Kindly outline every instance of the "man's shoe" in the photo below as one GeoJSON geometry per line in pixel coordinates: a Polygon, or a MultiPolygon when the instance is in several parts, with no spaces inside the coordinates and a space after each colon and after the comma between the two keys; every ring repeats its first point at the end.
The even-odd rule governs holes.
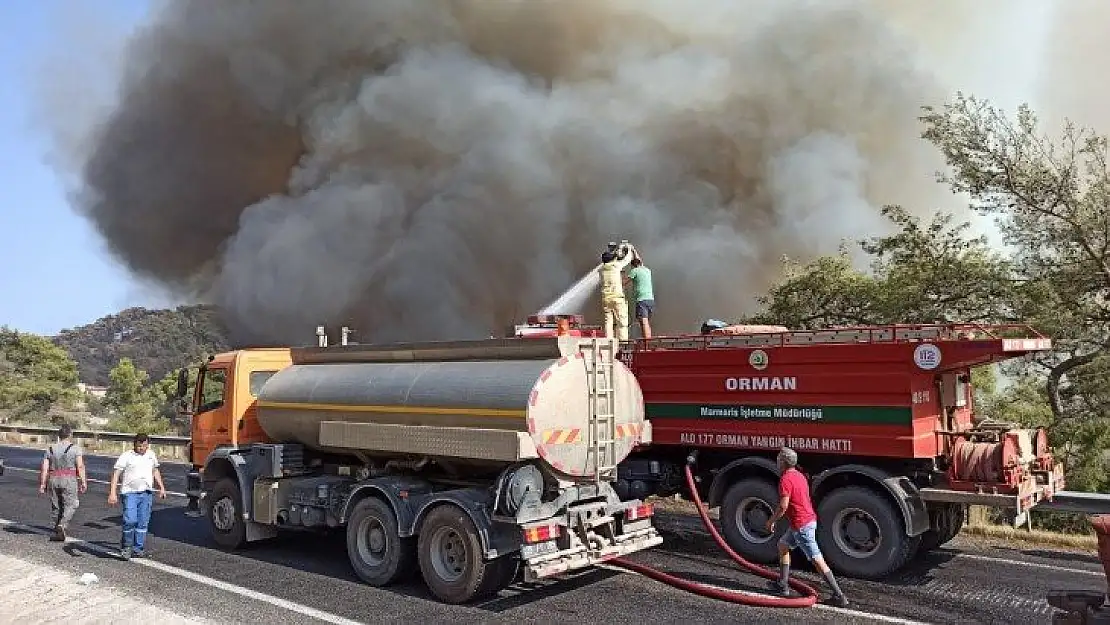
{"type": "Polygon", "coordinates": [[[59,526],[55,526],[53,533],[50,537],[50,541],[57,542],[64,541],[64,535],[63,531],[59,526]]]}
{"type": "Polygon", "coordinates": [[[780,581],[774,580],[769,580],[767,583],[768,588],[777,594],[783,597],[789,598],[794,596],[793,590],[787,585],[783,585],[780,581]]]}
{"type": "Polygon", "coordinates": [[[120,550],[120,556],[123,560],[128,561],[132,558],[132,549],[129,547],[125,547],[120,550]]]}
{"type": "Polygon", "coordinates": [[[837,607],[846,608],[850,605],[845,595],[834,595],[828,599],[828,603],[837,607]]]}
{"type": "Polygon", "coordinates": [[[58,540],[62,542],[66,540],[67,536],[66,531],[64,527],[59,527],[57,530],[58,540]]]}
{"type": "Polygon", "coordinates": [[[142,558],[146,557],[146,552],[143,550],[137,550],[132,553],[132,558],[142,558]]]}

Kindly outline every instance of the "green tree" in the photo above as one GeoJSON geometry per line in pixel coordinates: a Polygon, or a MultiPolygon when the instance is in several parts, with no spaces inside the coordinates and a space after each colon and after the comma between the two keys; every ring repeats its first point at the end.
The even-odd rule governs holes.
{"type": "Polygon", "coordinates": [[[872,260],[869,272],[855,268],[846,247],[838,255],[819,258],[801,267],[788,259],[784,279],[773,286],[760,300],[762,311],[744,321],[755,323],[773,323],[801,329],[834,326],[906,323],[1003,322],[1013,319],[1012,303],[1015,285],[1011,278],[1011,266],[1003,256],[991,250],[985,238],[968,238],[965,234],[969,223],[954,224],[951,214],[939,213],[926,225],[899,206],[886,206],[881,212],[896,227],[893,234],[856,242],[872,260]]]}
{"type": "Polygon", "coordinates": [[[105,404],[113,410],[113,416],[109,423],[109,428],[116,431],[129,432],[163,433],[169,429],[169,421],[156,414],[155,407],[149,391],[145,386],[148,377],[146,372],[137,368],[129,358],[122,358],[109,374],[109,384],[105,399],[105,404]]]}
{"type": "MultiPolygon", "coordinates": [[[[176,396],[177,388],[177,371],[170,371],[157,382],[148,387],[147,391],[156,415],[169,421],[175,425],[184,425],[178,423],[178,400],[176,396]]],[[[193,389],[196,383],[198,370],[196,367],[188,367],[188,389],[193,389]]],[[[190,401],[190,397],[186,396],[185,401],[190,401]]]]}
{"type": "Polygon", "coordinates": [[[854,269],[845,250],[838,256],[821,258],[801,267],[791,264],[785,277],[761,300],[762,310],[748,322],[779,323],[798,328],[892,323],[1027,322],[1054,340],[1055,350],[1041,358],[1005,362],[999,369],[1015,382],[998,391],[991,381],[995,371],[982,367],[974,372],[976,383],[991,385],[976,392],[984,416],[1049,428],[1051,444],[1068,467],[1071,488],[1104,491],[1109,485],[1105,451],[1110,447],[1110,249],[1110,175],[1107,171],[1107,139],[1068,123],[1056,143],[1038,133],[1035,117],[1023,106],[1014,122],[981,101],[960,94],[941,110],[925,109],[923,137],[940,149],[951,171],[938,175],[955,192],[970,197],[974,209],[995,219],[1008,247],[1005,253],[991,250],[985,239],[967,237],[968,223],[954,225],[951,216],[940,212],[925,226],[897,206],[882,210],[897,228],[894,234],[857,243],[872,259],[870,272],[854,269]]]}
{"type": "Polygon", "coordinates": [[[1109,484],[1104,451],[1110,446],[1110,327],[1110,174],[1107,167],[1108,138],[1067,121],[1055,141],[1041,131],[1030,107],[1022,105],[1013,120],[981,100],[961,94],[940,109],[926,108],[924,137],[943,153],[950,171],[938,176],[955,192],[969,195],[974,209],[994,219],[1012,252],[1016,293],[1013,310],[1054,339],[1054,352],[1031,363],[1013,363],[1010,370],[1043,379],[1044,396],[1051,411],[1050,430],[1055,448],[1064,450],[1071,467],[1070,477],[1077,486],[1104,490],[1109,484]]]}
{"type": "Polygon", "coordinates": [[[44,337],[0,327],[0,409],[4,409],[19,417],[37,416],[44,417],[54,409],[72,409],[79,401],[77,366],[67,353],[44,337]]]}

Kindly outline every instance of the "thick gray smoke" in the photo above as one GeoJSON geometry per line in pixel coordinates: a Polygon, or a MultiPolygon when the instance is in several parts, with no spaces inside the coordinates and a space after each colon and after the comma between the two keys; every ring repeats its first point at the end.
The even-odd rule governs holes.
{"type": "Polygon", "coordinates": [[[777,275],[782,254],[803,258],[834,251],[842,238],[877,233],[879,205],[892,202],[931,212],[947,195],[931,176],[940,161],[919,138],[918,107],[946,96],[887,19],[867,2],[820,0],[678,0],[446,1],[183,0],[167,5],[129,44],[117,103],[94,123],[79,152],[80,210],[92,220],[114,254],[136,274],[196,298],[221,304],[241,343],[306,342],[317,324],[351,324],[362,341],[480,337],[503,329],[551,301],[594,265],[608,240],[629,239],[656,276],[657,331],[693,331],[706,317],[731,318],[753,309],[754,299],[777,275]]]}
{"type": "Polygon", "coordinates": [[[1105,35],[1110,27],[1110,3],[1093,0],[1070,0],[1056,3],[1047,38],[1040,84],[1040,100],[1044,103],[1037,112],[1048,130],[1054,132],[1060,129],[1065,117],[1078,124],[1091,127],[1103,134],[1110,132],[1110,109],[1106,106],[1110,95],[1110,84],[1103,81],[1103,62],[1110,54],[1110,39],[1105,35]]]}

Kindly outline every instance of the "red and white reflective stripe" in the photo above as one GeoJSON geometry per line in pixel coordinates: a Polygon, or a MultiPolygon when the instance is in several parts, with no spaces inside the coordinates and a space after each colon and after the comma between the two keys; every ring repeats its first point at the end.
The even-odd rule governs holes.
{"type": "Polygon", "coordinates": [[[618,424],[616,427],[616,437],[617,439],[634,437],[639,435],[642,429],[642,424],[618,424]]]}
{"type": "Polygon", "coordinates": [[[570,444],[579,441],[580,429],[576,428],[574,429],[566,429],[548,430],[543,433],[542,440],[543,445],[560,444],[570,444]]]}
{"type": "Polygon", "coordinates": [[[76,469],[58,469],[56,470],[51,470],[49,475],[64,477],[77,476],[77,472],[76,469]]]}
{"type": "Polygon", "coordinates": [[[626,521],[634,521],[649,517],[653,515],[653,505],[645,503],[635,507],[629,508],[626,512],[626,521]]]}
{"type": "Polygon", "coordinates": [[[561,534],[561,529],[559,525],[554,522],[547,523],[549,524],[527,527],[523,529],[523,536],[524,542],[529,544],[548,541],[558,538],[561,534]]]}

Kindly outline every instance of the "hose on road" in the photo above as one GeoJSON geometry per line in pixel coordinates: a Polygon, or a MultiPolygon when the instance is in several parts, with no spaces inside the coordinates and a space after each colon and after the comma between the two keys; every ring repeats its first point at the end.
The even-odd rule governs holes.
{"type": "MultiPolygon", "coordinates": [[[[748,606],[793,608],[810,607],[817,603],[819,595],[813,587],[796,579],[791,579],[789,585],[804,596],[798,597],[779,597],[768,595],[756,595],[743,592],[718,588],[684,579],[622,558],[615,558],[608,563],[640,574],[671,586],[705,597],[748,606]]],[[[691,467],[695,460],[692,454],[687,460],[685,471],[686,482],[704,525],[715,540],[719,547],[727,553],[734,562],[747,571],[770,580],[778,580],[781,575],[765,567],[749,562],[734,552],[718,532],[708,515],[707,510],[699,496],[691,467]]]]}

